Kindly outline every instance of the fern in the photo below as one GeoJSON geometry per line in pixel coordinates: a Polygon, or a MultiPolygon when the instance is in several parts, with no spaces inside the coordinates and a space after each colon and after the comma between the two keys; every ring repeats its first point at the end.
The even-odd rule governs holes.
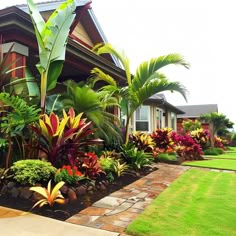
{"type": "Polygon", "coordinates": [[[17,132],[21,131],[26,125],[35,121],[39,119],[39,115],[40,109],[35,106],[36,105],[30,106],[24,101],[24,100],[17,96],[13,96],[8,93],[0,93],[0,99],[3,103],[11,108],[10,112],[6,111],[8,112],[6,116],[2,118],[3,123],[1,125],[5,132],[13,132],[11,131],[17,132]]]}

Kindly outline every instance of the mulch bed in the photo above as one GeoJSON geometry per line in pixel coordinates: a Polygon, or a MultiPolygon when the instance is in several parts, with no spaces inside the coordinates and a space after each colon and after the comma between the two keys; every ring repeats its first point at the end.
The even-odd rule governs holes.
{"type": "Polygon", "coordinates": [[[34,204],[31,200],[27,200],[17,197],[15,198],[5,194],[0,195],[0,205],[7,207],[24,211],[29,211],[32,213],[48,217],[59,220],[64,221],[73,215],[86,208],[90,206],[95,202],[106,196],[107,196],[113,192],[118,190],[127,185],[128,185],[153,171],[153,169],[148,169],[141,174],[137,176],[138,175],[133,175],[127,174],[119,178],[113,183],[108,184],[105,189],[96,190],[79,197],[75,201],[62,205],[55,203],[53,207],[45,206],[41,208],[37,208],[31,209],[34,204]]]}

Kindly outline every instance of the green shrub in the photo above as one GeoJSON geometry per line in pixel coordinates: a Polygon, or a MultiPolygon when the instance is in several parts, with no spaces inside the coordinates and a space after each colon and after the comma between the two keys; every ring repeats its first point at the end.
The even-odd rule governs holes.
{"type": "Polygon", "coordinates": [[[204,155],[212,155],[216,156],[224,153],[224,151],[220,148],[208,148],[210,149],[206,149],[204,152],[204,155]]]}
{"type": "Polygon", "coordinates": [[[100,165],[101,165],[101,169],[107,173],[107,174],[113,171],[114,168],[113,167],[115,163],[115,160],[113,158],[109,157],[103,157],[99,159],[100,165]]]}
{"type": "Polygon", "coordinates": [[[165,153],[161,153],[159,154],[158,155],[158,160],[163,161],[172,161],[177,160],[176,155],[177,154],[171,153],[172,154],[165,153]]]}
{"type": "Polygon", "coordinates": [[[22,160],[15,162],[11,168],[11,169],[13,173],[13,177],[18,183],[23,184],[27,184],[34,185],[38,182],[47,182],[52,178],[53,178],[56,171],[56,168],[51,165],[51,163],[45,161],[37,160],[22,160]]]}
{"type": "Polygon", "coordinates": [[[129,143],[127,144],[122,146],[122,153],[121,153],[125,161],[131,168],[132,169],[136,171],[140,171],[145,167],[150,167],[152,163],[153,165],[154,159],[151,153],[147,153],[142,150],[139,150],[131,144],[129,143]]]}

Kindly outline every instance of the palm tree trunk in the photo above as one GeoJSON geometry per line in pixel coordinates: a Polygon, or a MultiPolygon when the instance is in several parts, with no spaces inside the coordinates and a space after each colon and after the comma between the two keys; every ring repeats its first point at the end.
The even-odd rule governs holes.
{"type": "Polygon", "coordinates": [[[129,130],[130,116],[127,116],[127,119],[125,129],[125,144],[127,144],[129,140],[129,130]]]}

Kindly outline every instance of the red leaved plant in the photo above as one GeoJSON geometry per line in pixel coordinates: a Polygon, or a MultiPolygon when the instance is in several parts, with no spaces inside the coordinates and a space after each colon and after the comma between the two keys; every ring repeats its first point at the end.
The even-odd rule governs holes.
{"type": "Polygon", "coordinates": [[[87,152],[89,153],[85,153],[85,157],[83,158],[82,167],[84,170],[84,172],[85,176],[91,179],[95,179],[101,174],[105,174],[105,173],[101,168],[100,164],[98,160],[99,160],[96,154],[92,153],[93,152],[87,152]]]}

